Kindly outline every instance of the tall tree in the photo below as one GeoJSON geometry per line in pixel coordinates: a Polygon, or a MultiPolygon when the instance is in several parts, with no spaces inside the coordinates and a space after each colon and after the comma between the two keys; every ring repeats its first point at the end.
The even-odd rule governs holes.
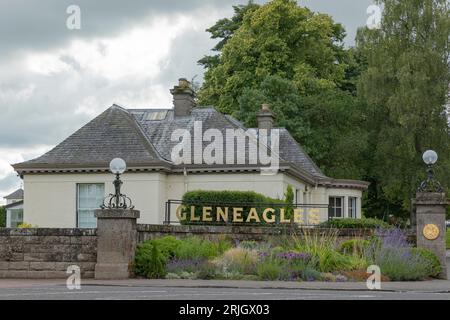
{"type": "Polygon", "coordinates": [[[344,78],[346,66],[343,62],[345,54],[343,47],[344,29],[340,24],[335,23],[329,15],[314,13],[303,7],[299,7],[295,0],[274,0],[264,5],[250,9],[236,19],[238,28],[233,30],[231,37],[224,37],[225,43],[219,43],[220,56],[204,64],[208,68],[205,74],[205,81],[199,93],[199,101],[203,104],[213,104],[221,111],[232,114],[239,109],[238,99],[245,88],[257,88],[267,76],[276,76],[293,81],[301,94],[307,94],[339,86],[344,78]]]}
{"type": "Polygon", "coordinates": [[[268,76],[262,82],[259,87],[254,89],[246,88],[238,99],[239,109],[235,115],[248,126],[253,127],[257,126],[256,116],[262,103],[269,103],[272,111],[276,114],[276,126],[285,127],[322,169],[328,175],[338,178],[351,178],[358,179],[362,177],[364,173],[362,169],[363,153],[366,147],[366,132],[362,115],[362,105],[349,92],[335,89],[324,90],[318,94],[314,94],[306,96],[300,94],[294,82],[277,76],[268,76]]]}
{"type": "MultiPolygon", "coordinates": [[[[234,15],[231,19],[225,18],[219,20],[211,27],[206,30],[207,32],[211,33],[211,39],[221,39],[212,50],[216,52],[220,52],[224,46],[239,28],[242,24],[245,14],[250,13],[260,7],[259,5],[254,3],[253,1],[249,1],[246,5],[241,5],[233,6],[234,11],[234,15]]],[[[199,60],[198,63],[206,68],[212,68],[218,65],[220,60],[220,54],[216,54],[211,56],[208,55],[199,60]]]]}
{"type": "Polygon", "coordinates": [[[262,6],[251,4],[235,7],[235,14],[233,18],[219,20],[209,31],[214,39],[222,39],[214,49],[220,54],[198,61],[206,68],[205,81],[199,93],[200,104],[214,105],[223,112],[232,114],[249,126],[256,126],[256,116],[262,103],[269,103],[276,116],[276,126],[286,127],[322,169],[330,176],[352,178],[360,178],[362,174],[359,166],[361,153],[365,145],[365,133],[361,130],[362,124],[360,105],[356,98],[356,83],[360,73],[359,61],[362,59],[357,51],[343,49],[344,29],[327,15],[311,12],[308,8],[299,7],[294,0],[274,0],[262,6]]]}
{"type": "Polygon", "coordinates": [[[424,176],[424,166],[420,157],[426,149],[435,149],[440,157],[437,167],[437,175],[444,185],[450,186],[450,145],[448,119],[445,111],[450,81],[449,52],[450,23],[448,1],[444,0],[377,0],[377,4],[384,7],[381,28],[377,30],[361,29],[358,34],[357,47],[367,59],[367,69],[361,77],[358,89],[361,99],[366,102],[370,146],[366,156],[366,165],[367,177],[372,183],[367,204],[376,214],[380,215],[390,208],[398,211],[390,213],[407,215],[411,199],[420,181],[424,176]]]}

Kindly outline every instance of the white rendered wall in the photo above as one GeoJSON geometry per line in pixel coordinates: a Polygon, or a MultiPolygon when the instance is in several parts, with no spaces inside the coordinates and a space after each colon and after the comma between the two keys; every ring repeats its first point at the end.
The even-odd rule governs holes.
{"type": "MultiPolygon", "coordinates": [[[[121,177],[124,183],[122,191],[133,200],[136,209],[141,211],[141,217],[137,223],[156,224],[162,224],[165,219],[165,204],[168,199],[180,200],[186,191],[201,190],[227,190],[254,191],[276,199],[283,199],[286,189],[289,184],[298,192],[299,198],[297,202],[303,204],[328,204],[328,196],[345,196],[344,212],[347,216],[347,196],[357,196],[357,216],[361,217],[361,191],[349,189],[328,189],[321,187],[308,186],[306,191],[304,183],[290,176],[280,173],[273,175],[262,175],[258,173],[230,173],[190,174],[186,176],[182,174],[146,173],[126,173],[121,177]]],[[[78,183],[105,183],[105,196],[114,191],[112,183],[114,176],[108,173],[100,174],[87,174],[32,174],[24,176],[24,222],[41,227],[61,227],[71,228],[76,227],[76,192],[78,183]]],[[[320,220],[325,221],[328,217],[328,210],[320,210],[320,220]]]]}

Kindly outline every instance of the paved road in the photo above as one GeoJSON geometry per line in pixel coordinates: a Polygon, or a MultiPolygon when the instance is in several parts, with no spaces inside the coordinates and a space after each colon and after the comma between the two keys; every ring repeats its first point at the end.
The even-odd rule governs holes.
{"type": "Polygon", "coordinates": [[[156,287],[105,286],[91,285],[85,285],[79,290],[68,290],[64,285],[53,285],[51,286],[41,286],[6,288],[0,289],[0,300],[114,300],[197,300],[302,300],[414,300],[419,299],[430,300],[450,300],[450,293],[417,292],[388,292],[366,291],[316,290],[294,289],[286,289],[216,288],[156,287]]]}

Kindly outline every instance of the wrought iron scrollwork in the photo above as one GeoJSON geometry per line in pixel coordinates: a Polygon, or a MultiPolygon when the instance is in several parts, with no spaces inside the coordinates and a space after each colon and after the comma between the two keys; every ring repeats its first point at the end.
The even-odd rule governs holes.
{"type": "Polygon", "coordinates": [[[132,200],[127,196],[121,193],[121,186],[123,183],[120,179],[120,174],[116,174],[116,178],[113,183],[115,188],[115,194],[109,194],[104,200],[102,206],[101,204],[101,209],[134,209],[134,207],[132,203],[132,200]]]}
{"type": "Polygon", "coordinates": [[[427,179],[423,181],[422,181],[418,189],[418,192],[432,192],[441,193],[444,191],[443,188],[439,182],[435,179],[434,178],[434,173],[432,165],[430,163],[427,168],[427,179]]]}

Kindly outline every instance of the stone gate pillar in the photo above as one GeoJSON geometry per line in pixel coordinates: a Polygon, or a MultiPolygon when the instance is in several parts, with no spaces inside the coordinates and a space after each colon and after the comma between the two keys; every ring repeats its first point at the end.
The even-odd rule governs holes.
{"type": "Polygon", "coordinates": [[[415,201],[416,219],[417,247],[427,249],[435,253],[441,262],[442,270],[440,278],[447,279],[446,258],[446,245],[445,241],[446,225],[445,226],[446,209],[448,202],[445,197],[445,193],[433,192],[417,192],[415,201]]]}
{"type": "Polygon", "coordinates": [[[97,218],[97,263],[95,267],[95,279],[126,279],[130,277],[131,273],[131,265],[134,259],[136,245],[137,233],[136,221],[140,216],[139,210],[121,209],[109,209],[95,210],[95,215],[97,218]]]}

